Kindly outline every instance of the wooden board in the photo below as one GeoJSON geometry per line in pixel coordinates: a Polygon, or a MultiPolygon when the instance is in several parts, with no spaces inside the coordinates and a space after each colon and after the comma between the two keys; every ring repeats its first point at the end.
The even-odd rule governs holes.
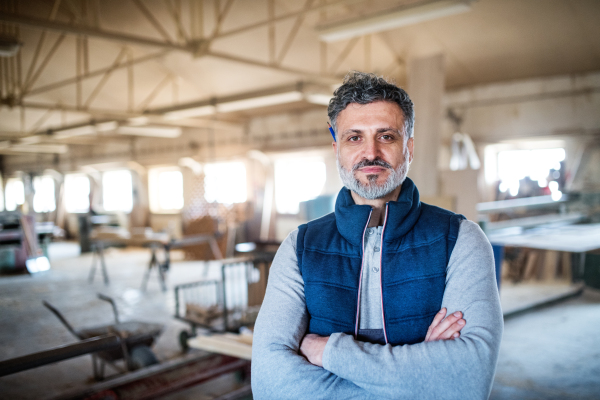
{"type": "Polygon", "coordinates": [[[215,334],[208,336],[201,335],[188,340],[188,345],[192,348],[200,349],[209,352],[222,354],[248,360],[251,360],[252,352],[252,335],[240,335],[229,333],[224,333],[222,334],[215,334]]]}

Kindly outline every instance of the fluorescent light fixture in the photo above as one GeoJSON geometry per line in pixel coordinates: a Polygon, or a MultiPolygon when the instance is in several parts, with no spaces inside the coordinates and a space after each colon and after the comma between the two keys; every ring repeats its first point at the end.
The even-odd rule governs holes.
{"type": "Polygon", "coordinates": [[[359,36],[393,29],[465,12],[470,10],[472,0],[437,0],[423,2],[413,5],[407,6],[394,10],[352,20],[328,27],[324,27],[318,30],[321,40],[327,42],[331,42],[348,39],[359,36]]]}
{"type": "Polygon", "coordinates": [[[97,132],[107,132],[112,131],[118,128],[118,123],[115,121],[108,121],[110,122],[97,123],[95,126],[97,132]]]}
{"type": "Polygon", "coordinates": [[[60,144],[46,144],[24,145],[19,144],[17,145],[13,145],[5,149],[5,150],[17,152],[34,153],[65,154],[68,150],[68,146],[60,144]]]}
{"type": "Polygon", "coordinates": [[[22,138],[19,140],[19,144],[35,144],[41,142],[42,138],[41,136],[35,135],[36,136],[31,136],[22,138]]]}
{"type": "Polygon", "coordinates": [[[133,117],[128,119],[127,121],[129,126],[140,126],[147,125],[149,121],[149,118],[144,116],[139,116],[141,117],[133,117]]]}
{"type": "Polygon", "coordinates": [[[288,103],[299,101],[303,100],[303,94],[298,91],[287,92],[281,93],[246,99],[227,102],[217,104],[217,110],[220,112],[230,112],[250,109],[288,103]]]}
{"type": "Polygon", "coordinates": [[[144,136],[152,137],[171,138],[175,138],[180,136],[182,131],[180,127],[162,127],[140,126],[119,126],[116,131],[119,134],[123,135],[144,136]]]}
{"type": "Polygon", "coordinates": [[[192,117],[205,116],[215,114],[216,110],[213,105],[206,105],[197,107],[189,108],[173,111],[168,112],[164,114],[165,120],[175,120],[187,118],[192,117]]]}
{"type": "Polygon", "coordinates": [[[313,83],[298,82],[293,84],[289,84],[265,90],[244,93],[218,98],[213,98],[182,105],[168,109],[158,109],[151,112],[153,115],[162,114],[163,121],[178,120],[193,117],[209,116],[218,113],[226,113],[284,104],[302,101],[307,101],[316,104],[327,105],[332,95],[325,95],[331,91],[329,87],[313,83]]]}
{"type": "Polygon", "coordinates": [[[81,126],[57,131],[53,135],[57,139],[69,138],[71,137],[87,135],[91,135],[96,133],[94,126],[90,125],[81,126]]]}
{"type": "Polygon", "coordinates": [[[94,135],[100,132],[107,132],[115,130],[118,126],[118,123],[115,121],[108,121],[95,124],[91,124],[80,126],[63,129],[56,130],[54,133],[54,139],[61,139],[73,137],[78,136],[90,135],[94,135]]]}
{"type": "Polygon", "coordinates": [[[331,98],[333,97],[330,95],[323,94],[319,93],[310,93],[305,95],[305,100],[310,103],[320,105],[328,106],[331,98]]]}

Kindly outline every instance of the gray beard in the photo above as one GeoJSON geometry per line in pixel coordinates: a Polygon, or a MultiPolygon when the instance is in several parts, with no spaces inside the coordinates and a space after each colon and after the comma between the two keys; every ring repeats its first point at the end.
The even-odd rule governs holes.
{"type": "Polygon", "coordinates": [[[356,170],[361,167],[358,164],[354,165],[351,171],[347,170],[339,164],[339,157],[335,158],[340,177],[345,187],[354,192],[359,196],[368,200],[380,199],[388,195],[401,185],[406,178],[410,165],[408,148],[405,148],[404,155],[404,162],[395,169],[389,167],[391,172],[387,179],[383,184],[379,185],[376,182],[378,176],[374,174],[372,175],[367,175],[368,184],[361,183],[354,175],[356,170]]]}

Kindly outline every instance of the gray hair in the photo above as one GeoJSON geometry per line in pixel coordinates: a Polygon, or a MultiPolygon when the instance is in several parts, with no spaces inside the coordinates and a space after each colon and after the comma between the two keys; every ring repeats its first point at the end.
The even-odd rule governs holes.
{"type": "Polygon", "coordinates": [[[386,101],[398,104],[404,115],[404,125],[403,130],[406,138],[413,137],[414,131],[414,115],[413,104],[408,95],[403,89],[375,74],[356,71],[351,71],[345,77],[342,85],[334,91],[334,95],[329,103],[328,110],[328,116],[337,138],[337,118],[340,112],[344,110],[350,103],[367,104],[378,101],[386,101]]]}

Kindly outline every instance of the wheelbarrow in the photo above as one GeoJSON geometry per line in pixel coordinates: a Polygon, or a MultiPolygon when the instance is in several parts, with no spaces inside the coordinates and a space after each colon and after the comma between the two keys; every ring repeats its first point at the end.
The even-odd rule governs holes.
{"type": "Polygon", "coordinates": [[[54,314],[77,339],[83,340],[113,334],[119,338],[121,345],[120,349],[97,352],[92,354],[92,363],[95,380],[102,380],[104,376],[105,365],[108,364],[116,370],[122,373],[131,371],[158,363],[157,358],[150,348],[156,339],[163,331],[165,325],[134,321],[120,322],[116,305],[112,298],[102,294],[98,294],[98,298],[111,304],[116,324],[98,326],[81,329],[75,329],[58,310],[46,301],[42,303],[54,314]],[[115,363],[123,359],[125,369],[115,363]]]}

